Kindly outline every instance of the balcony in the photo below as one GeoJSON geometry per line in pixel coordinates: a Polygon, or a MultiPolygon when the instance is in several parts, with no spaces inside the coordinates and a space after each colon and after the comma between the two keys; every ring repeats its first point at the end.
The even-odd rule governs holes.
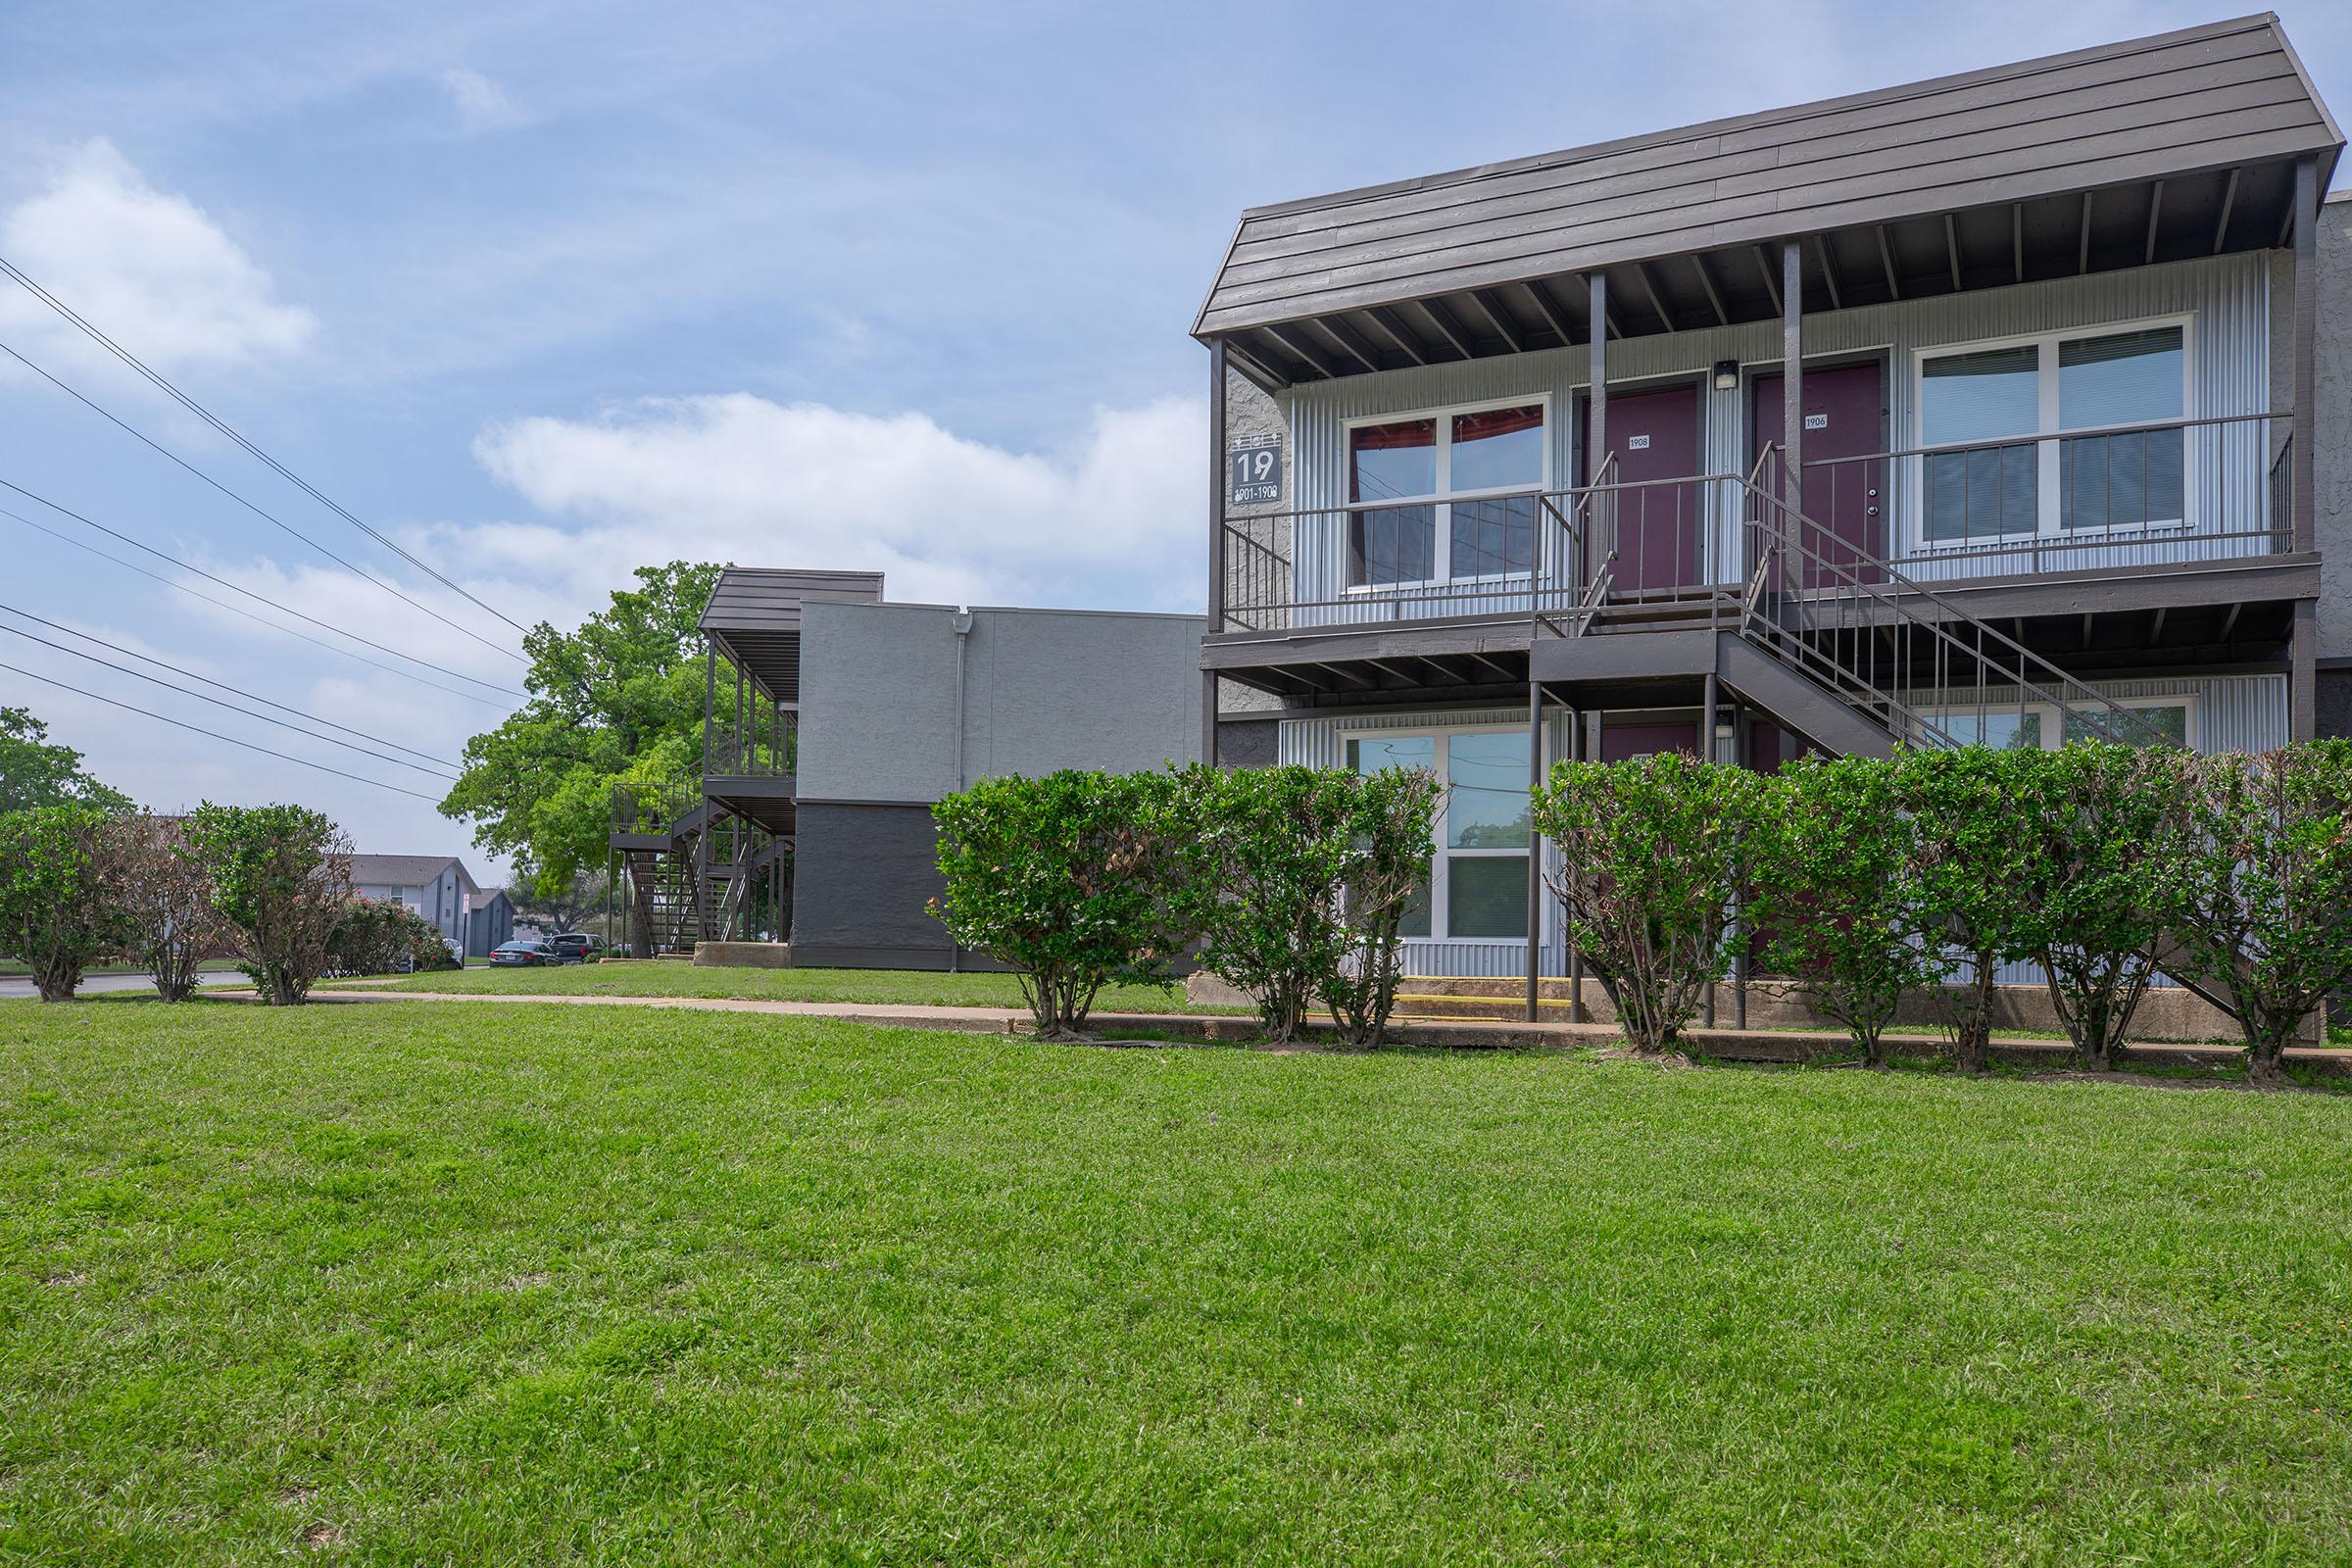
{"type": "MultiPolygon", "coordinates": [[[[2082,617],[2163,612],[2143,637],[2167,631],[2199,646],[2284,634],[2274,607],[2316,590],[2316,561],[2293,550],[2289,416],[2265,413],[2067,430],[2043,436],[1929,446],[1804,462],[1800,508],[1785,516],[1802,564],[1787,589],[1798,598],[1847,578],[1886,586],[1930,615],[1994,614],[2021,621],[2063,615],[2082,645],[2082,617]]],[[[1783,511],[1787,482],[1771,446],[1750,471],[1623,483],[1605,461],[1600,484],[1452,500],[1347,505],[1229,517],[1223,523],[1223,629],[1210,637],[1210,665],[1239,673],[1285,642],[1305,642],[1316,655],[1304,685],[1337,692],[1380,686],[1378,665],[1465,680],[1483,663],[1491,679],[1524,678],[1523,653],[1543,620],[1573,622],[1580,632],[1672,625],[1752,579],[1762,548],[1760,502],[1783,511]]],[[[1301,685],[1276,677],[1260,682],[1279,691],[1301,685]]]]}

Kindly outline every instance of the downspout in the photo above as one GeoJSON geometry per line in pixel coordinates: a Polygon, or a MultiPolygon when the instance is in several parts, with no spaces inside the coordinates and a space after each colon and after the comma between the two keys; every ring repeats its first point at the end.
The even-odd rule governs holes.
{"type": "MultiPolygon", "coordinates": [[[[974,618],[968,608],[959,607],[952,621],[956,642],[956,685],[954,736],[956,752],[956,788],[959,793],[970,785],[965,757],[968,640],[974,618]]],[[[960,946],[952,940],[950,973],[960,972],[960,946]]]]}

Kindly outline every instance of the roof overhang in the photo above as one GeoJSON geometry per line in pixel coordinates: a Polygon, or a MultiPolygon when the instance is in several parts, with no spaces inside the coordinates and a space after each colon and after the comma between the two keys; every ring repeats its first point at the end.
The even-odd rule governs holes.
{"type": "Polygon", "coordinates": [[[716,649],[764,696],[777,703],[798,702],[803,606],[810,602],[879,603],[884,590],[882,572],[807,570],[727,566],[723,568],[698,625],[716,649]]]}
{"type": "Polygon", "coordinates": [[[1243,217],[1194,332],[1224,343],[1234,366],[1265,387],[1591,342],[1590,278],[1606,278],[1604,331],[1623,338],[1770,319],[1782,315],[1782,243],[1799,242],[1805,310],[1835,310],[2282,245],[2289,236],[2296,163],[2313,159],[2324,190],[2345,143],[2274,16],[2267,15],[1515,162],[1251,210],[1243,217]]]}

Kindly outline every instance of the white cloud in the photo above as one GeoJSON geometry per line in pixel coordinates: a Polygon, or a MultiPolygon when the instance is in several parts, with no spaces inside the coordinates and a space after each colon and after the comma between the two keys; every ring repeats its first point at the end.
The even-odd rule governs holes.
{"type": "Polygon", "coordinates": [[[1058,453],[1021,454],[955,435],[924,415],[868,416],[812,404],[784,405],[741,393],[640,401],[585,420],[531,416],[487,427],[474,452],[489,472],[547,514],[578,524],[508,523],[444,536],[475,569],[512,582],[561,578],[599,598],[634,565],[683,557],[757,564],[885,570],[892,599],[1197,609],[1202,600],[1204,543],[1197,462],[1205,415],[1198,400],[1167,400],[1137,409],[1098,412],[1079,440],[1058,453]]]}
{"type": "MultiPolygon", "coordinates": [[[[110,142],[97,138],[62,157],[45,187],[0,216],[0,252],[131,352],[166,372],[193,365],[239,365],[295,354],[310,342],[318,325],[309,310],[279,301],[272,277],[203,211],[183,196],[157,190],[110,142]]],[[[12,285],[0,297],[0,328],[40,342],[76,341],[75,358],[88,357],[72,327],[27,293],[12,285]]]]}
{"type": "Polygon", "coordinates": [[[477,71],[466,68],[452,68],[441,73],[441,82],[451,99],[466,131],[479,132],[507,127],[518,123],[523,117],[498,84],[477,71]]]}

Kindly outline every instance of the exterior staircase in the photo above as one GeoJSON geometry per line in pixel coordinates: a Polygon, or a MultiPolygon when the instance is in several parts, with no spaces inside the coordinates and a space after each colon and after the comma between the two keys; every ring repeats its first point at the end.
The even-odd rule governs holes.
{"type": "Polygon", "coordinates": [[[1903,575],[1887,561],[1867,555],[1781,499],[1776,451],[1770,448],[1729,492],[1740,509],[1743,582],[1660,595],[1624,594],[1613,588],[1618,554],[1611,507],[1580,504],[1572,514],[1550,513],[1563,529],[1562,558],[1577,562],[1587,588],[1569,605],[1531,611],[1531,669],[1545,683],[1711,675],[1732,693],[1835,754],[1887,757],[1897,747],[1950,747],[1986,733],[1991,714],[2054,709],[2062,727],[2143,745],[2164,739],[2145,721],[1937,591],[1903,575]]]}
{"type": "Polygon", "coordinates": [[[791,847],[702,797],[693,785],[622,784],[613,791],[613,839],[628,880],[635,956],[690,956],[699,942],[735,940],[752,886],[791,847]]]}

